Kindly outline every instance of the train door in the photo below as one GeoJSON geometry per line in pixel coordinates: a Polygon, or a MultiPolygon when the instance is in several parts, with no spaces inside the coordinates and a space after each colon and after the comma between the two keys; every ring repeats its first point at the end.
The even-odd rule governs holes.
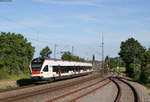
{"type": "Polygon", "coordinates": [[[73,69],[74,74],[76,74],[76,66],[74,66],[73,69]]]}
{"type": "Polygon", "coordinates": [[[43,70],[43,75],[46,77],[50,77],[50,75],[48,74],[50,74],[48,65],[45,65],[44,69],[43,70]]]}

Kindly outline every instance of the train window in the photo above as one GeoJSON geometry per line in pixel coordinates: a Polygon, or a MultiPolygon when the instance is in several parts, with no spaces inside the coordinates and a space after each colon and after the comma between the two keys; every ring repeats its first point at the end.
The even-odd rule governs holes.
{"type": "Polygon", "coordinates": [[[39,67],[32,67],[32,71],[40,71],[42,69],[39,67]]]}
{"type": "Polygon", "coordinates": [[[48,72],[48,65],[46,65],[43,70],[44,72],[48,72]]]}
{"type": "Polygon", "coordinates": [[[76,72],[81,70],[85,71],[89,69],[91,69],[91,67],[83,66],[53,66],[53,72],[59,73],[58,72],[60,67],[60,72],[63,73],[68,73],[70,71],[75,71],[73,72],[77,71],[76,72]]]}
{"type": "Polygon", "coordinates": [[[53,72],[59,73],[58,72],[59,67],[60,67],[60,72],[63,73],[68,73],[68,72],[73,70],[73,67],[71,66],[57,66],[53,66],[53,72]]]}
{"type": "Polygon", "coordinates": [[[37,59],[33,59],[32,61],[31,68],[32,66],[32,71],[40,71],[43,63],[44,61],[44,59],[36,58],[37,59]]]}
{"type": "Polygon", "coordinates": [[[65,68],[66,72],[73,71],[73,66],[65,66],[66,70],[65,68]]]}
{"type": "Polygon", "coordinates": [[[83,71],[86,71],[87,69],[86,65],[85,67],[84,65],[82,68],[83,71]]]}
{"type": "Polygon", "coordinates": [[[32,71],[40,71],[41,70],[41,66],[43,65],[40,64],[32,64],[32,71]]]}
{"type": "Polygon", "coordinates": [[[33,58],[32,63],[36,64],[35,63],[37,64],[38,63],[43,63],[44,62],[44,58],[35,58],[37,59],[34,59],[33,58]]]}
{"type": "Polygon", "coordinates": [[[69,66],[61,66],[61,73],[68,73],[69,69],[69,66]]]}
{"type": "Polygon", "coordinates": [[[59,73],[58,72],[58,66],[53,66],[53,72],[59,73]]]}
{"type": "Polygon", "coordinates": [[[74,65],[73,70],[74,73],[76,71],[76,67],[74,65]]]}

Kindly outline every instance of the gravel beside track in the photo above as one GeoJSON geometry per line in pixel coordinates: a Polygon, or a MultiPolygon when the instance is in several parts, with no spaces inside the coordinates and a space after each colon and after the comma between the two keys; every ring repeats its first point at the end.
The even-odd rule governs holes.
{"type": "Polygon", "coordinates": [[[2,93],[10,91],[23,89],[36,86],[35,84],[31,84],[31,85],[24,86],[12,88],[8,89],[4,89],[0,90],[0,93],[2,93]]]}
{"type": "MultiPolygon", "coordinates": [[[[112,81],[109,81],[104,84],[99,86],[99,85],[95,88],[94,88],[91,90],[77,97],[70,100],[69,102],[75,102],[88,95],[98,90],[99,89],[103,88],[104,87],[110,83],[112,81]]],[[[88,90],[89,90],[89,89],[88,88],[88,90]]]]}

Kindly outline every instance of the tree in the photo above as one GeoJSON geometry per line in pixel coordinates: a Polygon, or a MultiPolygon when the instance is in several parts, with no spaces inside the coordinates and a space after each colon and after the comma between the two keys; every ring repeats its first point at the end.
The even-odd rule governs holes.
{"type": "Polygon", "coordinates": [[[150,82],[150,49],[148,49],[148,51],[147,49],[143,55],[142,62],[141,67],[142,65],[141,69],[141,72],[140,79],[138,79],[144,83],[146,83],[150,82]]]}
{"type": "Polygon", "coordinates": [[[46,58],[50,58],[50,55],[52,52],[48,46],[46,46],[46,47],[42,49],[40,53],[41,57],[46,58]]]}
{"type": "Polygon", "coordinates": [[[74,61],[86,61],[84,59],[79,57],[80,56],[74,56],[71,52],[67,51],[68,52],[64,52],[64,53],[61,57],[61,59],[65,60],[74,61]]]}
{"type": "Polygon", "coordinates": [[[72,60],[73,54],[72,56],[72,52],[71,54],[68,50],[66,53],[65,51],[61,57],[61,59],[66,60],[70,60],[68,61],[72,60]]]}
{"type": "Polygon", "coordinates": [[[0,78],[3,77],[3,76],[5,72],[5,76],[8,75],[17,75],[23,73],[29,72],[29,65],[31,61],[34,54],[34,48],[31,44],[31,43],[27,41],[28,40],[24,38],[21,34],[17,34],[8,32],[9,33],[1,32],[0,35],[0,71],[3,71],[3,74],[0,74],[0,78]]]}
{"type": "Polygon", "coordinates": [[[111,69],[116,68],[118,67],[116,66],[123,67],[124,67],[124,62],[120,59],[122,58],[116,57],[113,58],[113,57],[106,56],[105,61],[105,66],[111,69]]]}
{"type": "Polygon", "coordinates": [[[130,72],[133,73],[129,76],[131,77],[135,80],[138,81],[140,77],[141,73],[141,65],[138,63],[131,63],[129,67],[130,67],[130,72]]]}
{"type": "Polygon", "coordinates": [[[130,76],[132,76],[133,72],[132,73],[132,68],[130,68],[130,64],[135,63],[135,61],[140,64],[141,63],[141,59],[143,55],[144,51],[145,53],[145,48],[136,40],[134,38],[130,38],[124,42],[122,42],[120,48],[120,52],[119,54],[123,61],[125,62],[126,66],[126,73],[130,76]]]}
{"type": "Polygon", "coordinates": [[[110,68],[110,60],[109,56],[106,56],[105,61],[105,68],[110,68]]]}

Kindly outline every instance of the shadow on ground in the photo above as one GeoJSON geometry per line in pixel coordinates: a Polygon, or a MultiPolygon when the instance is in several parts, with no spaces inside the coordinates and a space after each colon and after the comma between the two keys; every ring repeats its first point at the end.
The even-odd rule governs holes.
{"type": "MultiPolygon", "coordinates": [[[[81,76],[74,76],[76,77],[71,77],[62,79],[60,78],[61,79],[49,80],[44,80],[46,81],[42,80],[44,81],[40,80],[38,81],[37,79],[37,81],[30,78],[26,78],[22,79],[16,81],[17,85],[21,87],[21,86],[25,86],[34,84],[38,85],[48,83],[60,81],[66,80],[74,78],[77,78],[81,76]]],[[[86,75],[81,75],[84,76],[86,75]]]]}
{"type": "Polygon", "coordinates": [[[35,81],[30,78],[25,78],[27,79],[23,79],[17,80],[17,85],[19,86],[23,86],[30,85],[35,83],[35,81]]]}

